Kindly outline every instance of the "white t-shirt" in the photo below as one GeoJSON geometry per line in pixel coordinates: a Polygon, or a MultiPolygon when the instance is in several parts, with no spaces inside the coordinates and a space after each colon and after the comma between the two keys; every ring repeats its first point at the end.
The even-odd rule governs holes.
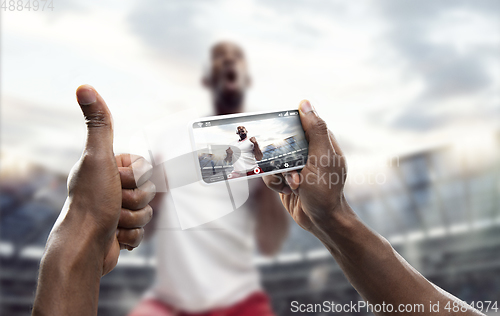
{"type": "MultiPolygon", "coordinates": [[[[244,140],[239,140],[230,144],[231,147],[235,147],[239,149],[240,153],[239,158],[237,154],[234,155],[232,164],[235,172],[241,173],[245,173],[253,170],[258,167],[253,150],[254,150],[254,144],[248,139],[251,137],[247,136],[244,140]]],[[[233,152],[237,152],[234,149],[233,152]]]]}
{"type": "MultiPolygon", "coordinates": [[[[193,313],[202,312],[233,305],[257,291],[261,291],[259,273],[253,261],[256,248],[255,235],[255,228],[256,222],[255,213],[245,205],[223,217],[203,225],[187,230],[181,230],[173,206],[173,202],[167,193],[163,201],[164,208],[157,211],[158,220],[156,228],[156,251],[157,269],[155,286],[145,295],[162,301],[179,310],[193,313]]],[[[226,192],[220,192],[220,196],[212,193],[208,195],[207,191],[199,189],[179,203],[176,199],[175,207],[179,212],[184,208],[193,207],[193,199],[208,199],[215,201],[226,198],[226,192]]],[[[249,180],[249,188],[251,193],[260,179],[249,180]]],[[[210,212],[211,208],[207,206],[203,211],[210,212]]]]}

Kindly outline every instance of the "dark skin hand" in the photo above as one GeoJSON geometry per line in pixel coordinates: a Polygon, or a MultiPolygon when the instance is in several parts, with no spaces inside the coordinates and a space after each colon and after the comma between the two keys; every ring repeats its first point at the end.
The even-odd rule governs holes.
{"type": "MultiPolygon", "coordinates": [[[[280,193],[281,200],[288,212],[297,224],[317,237],[331,253],[351,283],[361,296],[371,304],[392,304],[396,310],[400,304],[423,304],[425,311],[413,314],[430,315],[429,301],[435,303],[439,301],[440,308],[439,312],[432,312],[433,315],[450,315],[444,308],[449,301],[451,306],[462,301],[430,282],[410,265],[395,251],[387,240],[363,224],[346,201],[343,190],[347,171],[346,159],[335,138],[325,123],[317,114],[308,101],[303,100],[298,108],[309,145],[309,154],[307,163],[300,173],[294,171],[285,174],[265,176],[264,180],[268,187],[280,193]]],[[[460,311],[452,314],[483,315],[468,305],[460,305],[460,311]]],[[[393,314],[380,312],[376,315],[393,314]]]]}
{"type": "Polygon", "coordinates": [[[153,199],[155,190],[153,183],[148,180],[152,171],[151,165],[141,157],[127,154],[114,156],[113,149],[113,134],[111,114],[101,96],[91,86],[85,85],[77,88],[77,98],[83,112],[87,126],[87,138],[84,151],[81,158],[73,168],[68,179],[68,197],[59,217],[55,224],[47,241],[45,252],[41,261],[38,283],[32,315],[96,315],[100,278],[111,271],[116,265],[119,255],[120,249],[132,249],[138,246],[143,237],[144,231],[143,226],[149,222],[152,216],[152,208],[147,204],[153,199]]]}

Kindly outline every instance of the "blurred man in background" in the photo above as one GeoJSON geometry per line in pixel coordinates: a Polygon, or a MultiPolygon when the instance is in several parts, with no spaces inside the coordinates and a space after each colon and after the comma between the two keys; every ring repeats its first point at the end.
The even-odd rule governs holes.
{"type": "MultiPolygon", "coordinates": [[[[273,315],[269,300],[262,290],[257,269],[253,261],[255,253],[255,243],[260,252],[265,255],[273,255],[279,250],[287,235],[289,223],[288,217],[276,193],[267,188],[261,179],[249,180],[250,197],[246,203],[237,210],[219,219],[189,230],[181,230],[175,213],[170,206],[167,196],[158,195],[156,215],[148,229],[155,229],[156,237],[157,278],[154,286],[129,316],[155,316],[186,315],[202,313],[206,315],[273,315]]],[[[214,45],[210,52],[210,66],[203,79],[203,84],[211,93],[214,112],[218,115],[239,113],[244,111],[245,94],[251,83],[244,52],[238,45],[230,42],[221,42],[214,45]]],[[[182,207],[189,207],[189,199],[202,197],[204,192],[193,192],[182,207]]],[[[220,196],[204,197],[214,201],[225,198],[222,191],[220,196]]],[[[205,211],[210,212],[209,206],[205,211]]]]}

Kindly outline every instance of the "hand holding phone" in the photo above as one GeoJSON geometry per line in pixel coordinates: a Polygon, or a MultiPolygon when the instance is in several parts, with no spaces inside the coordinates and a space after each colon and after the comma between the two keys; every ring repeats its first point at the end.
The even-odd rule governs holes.
{"type": "Polygon", "coordinates": [[[343,213],[339,211],[347,204],[343,191],[347,173],[347,165],[345,157],[337,141],[324,120],[319,117],[310,103],[305,100],[300,103],[300,111],[304,128],[307,133],[309,146],[309,159],[300,174],[294,171],[264,177],[264,181],[269,188],[282,194],[281,198],[284,205],[294,220],[303,228],[315,234],[320,234],[321,229],[330,229],[332,214],[343,213]]]}

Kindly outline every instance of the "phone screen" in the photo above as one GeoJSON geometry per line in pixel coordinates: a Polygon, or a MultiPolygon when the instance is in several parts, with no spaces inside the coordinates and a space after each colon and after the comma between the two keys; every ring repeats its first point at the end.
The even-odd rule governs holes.
{"type": "Polygon", "coordinates": [[[197,120],[192,125],[192,133],[194,145],[198,158],[200,172],[202,180],[206,183],[210,183],[241,178],[258,177],[263,175],[299,169],[305,165],[308,152],[308,144],[302,127],[298,110],[292,110],[259,114],[244,114],[221,116],[197,120]]]}

